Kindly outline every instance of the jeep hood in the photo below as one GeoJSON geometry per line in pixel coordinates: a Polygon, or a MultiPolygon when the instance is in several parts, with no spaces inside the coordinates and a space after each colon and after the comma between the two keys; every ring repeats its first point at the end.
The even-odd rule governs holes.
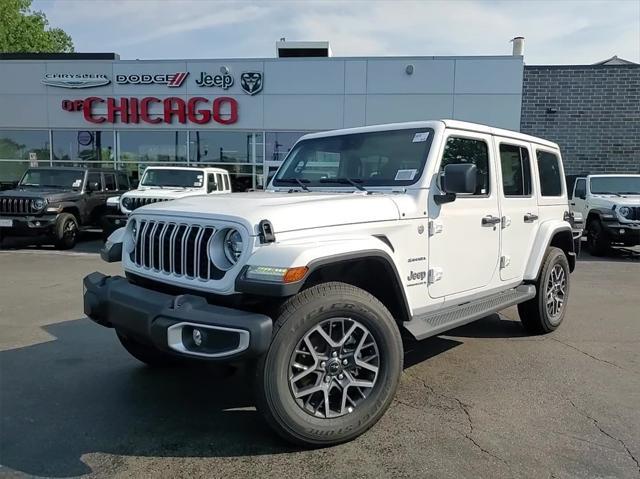
{"type": "Polygon", "coordinates": [[[81,194],[79,190],[56,189],[48,188],[27,187],[23,188],[18,187],[18,188],[10,190],[0,191],[0,198],[5,198],[9,197],[14,198],[30,198],[34,199],[41,198],[47,199],[48,203],[53,203],[63,201],[71,201],[79,198],[81,194]]]}
{"type": "Polygon", "coordinates": [[[611,206],[615,205],[636,206],[640,206],[640,195],[621,195],[621,196],[606,194],[596,194],[591,196],[595,203],[596,202],[601,205],[606,204],[611,206]]]}
{"type": "Polygon", "coordinates": [[[255,234],[258,222],[266,219],[272,223],[275,233],[314,228],[370,222],[396,220],[400,217],[398,206],[390,196],[378,194],[366,195],[358,193],[291,193],[269,192],[252,192],[215,195],[202,195],[179,199],[171,202],[153,204],[136,209],[135,214],[153,214],[185,216],[236,221],[244,223],[255,234]]]}
{"type": "Polygon", "coordinates": [[[163,188],[151,187],[139,187],[138,189],[127,192],[122,195],[122,197],[133,197],[156,198],[177,198],[190,195],[198,195],[203,194],[202,188],[173,188],[167,187],[163,188]]]}

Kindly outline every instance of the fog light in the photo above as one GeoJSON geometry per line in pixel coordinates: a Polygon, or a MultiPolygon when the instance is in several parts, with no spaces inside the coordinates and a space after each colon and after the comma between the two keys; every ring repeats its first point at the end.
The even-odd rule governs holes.
{"type": "Polygon", "coordinates": [[[202,343],[202,334],[200,330],[198,329],[194,329],[192,333],[193,340],[195,345],[199,347],[202,343]]]}
{"type": "Polygon", "coordinates": [[[38,221],[36,221],[35,224],[36,227],[38,227],[42,224],[38,221]]]}
{"type": "Polygon", "coordinates": [[[623,229],[619,229],[619,234],[624,234],[625,232],[625,230],[623,229]]]}

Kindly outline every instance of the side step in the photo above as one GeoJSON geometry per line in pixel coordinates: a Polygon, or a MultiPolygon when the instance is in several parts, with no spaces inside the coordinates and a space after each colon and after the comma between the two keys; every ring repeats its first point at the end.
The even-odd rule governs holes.
{"type": "Polygon", "coordinates": [[[500,292],[480,299],[413,317],[410,321],[404,323],[405,328],[418,340],[433,336],[484,317],[506,308],[533,298],[536,293],[535,285],[521,285],[515,288],[500,292]]]}

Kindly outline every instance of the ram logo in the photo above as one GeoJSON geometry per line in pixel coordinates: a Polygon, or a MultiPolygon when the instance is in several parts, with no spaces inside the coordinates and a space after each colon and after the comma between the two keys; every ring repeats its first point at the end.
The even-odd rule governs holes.
{"type": "Polygon", "coordinates": [[[241,87],[246,93],[250,95],[254,95],[261,91],[263,86],[263,76],[262,72],[257,72],[243,72],[240,76],[240,81],[241,87]]]}

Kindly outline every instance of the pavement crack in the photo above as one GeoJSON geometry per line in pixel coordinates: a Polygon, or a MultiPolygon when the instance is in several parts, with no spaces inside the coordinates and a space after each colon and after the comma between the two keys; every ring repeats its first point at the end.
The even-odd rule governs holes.
{"type": "MultiPolygon", "coordinates": [[[[508,463],[503,459],[480,445],[473,437],[474,431],[475,431],[472,417],[469,411],[470,406],[454,396],[447,395],[440,392],[436,392],[432,386],[428,385],[424,379],[408,374],[405,370],[405,374],[409,377],[420,383],[432,394],[456,403],[458,407],[465,415],[468,428],[468,432],[464,433],[449,426],[450,429],[460,434],[468,440],[483,453],[496,459],[508,466],[508,463]]],[[[420,409],[406,403],[396,399],[399,403],[415,409],[420,409]]]]}
{"type": "Polygon", "coordinates": [[[584,351],[570,344],[560,340],[552,337],[548,339],[550,339],[581,353],[592,359],[615,367],[619,369],[624,370],[624,368],[615,363],[598,357],[584,351]]]}
{"type": "Polygon", "coordinates": [[[566,399],[578,413],[592,422],[592,423],[602,434],[619,443],[623,447],[627,454],[633,461],[640,474],[640,463],[623,440],[619,438],[614,436],[602,428],[599,423],[597,419],[591,416],[586,412],[579,408],[571,399],[566,399]]]}

